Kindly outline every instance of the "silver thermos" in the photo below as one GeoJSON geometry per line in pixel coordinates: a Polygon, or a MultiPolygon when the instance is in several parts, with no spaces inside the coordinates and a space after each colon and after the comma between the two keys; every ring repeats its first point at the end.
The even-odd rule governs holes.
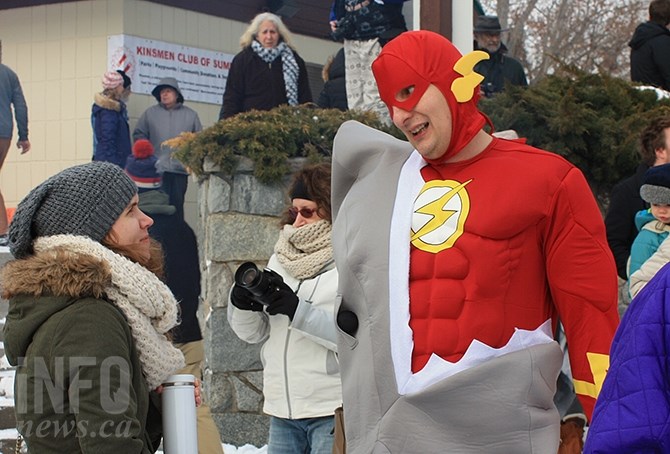
{"type": "Polygon", "coordinates": [[[189,373],[169,376],[163,384],[162,401],[163,446],[165,454],[198,454],[197,423],[194,389],[195,385],[195,377],[189,373]]]}

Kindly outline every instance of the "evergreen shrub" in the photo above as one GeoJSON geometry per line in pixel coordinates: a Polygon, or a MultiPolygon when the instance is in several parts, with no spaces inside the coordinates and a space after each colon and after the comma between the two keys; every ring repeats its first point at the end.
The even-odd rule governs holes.
{"type": "Polygon", "coordinates": [[[634,173],[640,159],[638,154],[640,133],[653,117],[660,115],[670,115],[670,100],[658,100],[655,90],[642,90],[625,80],[599,74],[587,74],[570,68],[561,75],[548,76],[527,88],[511,87],[495,97],[480,101],[480,108],[489,116],[496,130],[513,129],[531,145],[560,154],[582,170],[601,203],[614,184],[621,179],[634,173]]]}
{"type": "Polygon", "coordinates": [[[403,135],[395,126],[383,124],[375,113],[351,110],[344,112],[334,109],[323,109],[308,105],[304,105],[292,107],[284,105],[268,111],[250,111],[222,120],[198,133],[185,133],[167,143],[176,149],[175,156],[197,175],[203,174],[203,162],[207,156],[226,173],[230,174],[236,167],[240,156],[246,156],[254,162],[254,176],[264,183],[278,182],[289,170],[287,159],[294,157],[307,157],[311,163],[330,159],[333,139],[340,125],[347,120],[355,120],[403,139],[403,135]]]}

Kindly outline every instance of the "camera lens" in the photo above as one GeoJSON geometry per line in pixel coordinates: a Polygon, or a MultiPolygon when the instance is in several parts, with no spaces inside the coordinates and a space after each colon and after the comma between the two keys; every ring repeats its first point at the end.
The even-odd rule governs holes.
{"type": "Polygon", "coordinates": [[[235,274],[235,282],[242,287],[249,289],[257,285],[261,278],[261,273],[260,271],[253,262],[244,262],[238,269],[235,274]]]}
{"type": "Polygon", "coordinates": [[[255,297],[256,301],[267,305],[273,300],[273,296],[278,289],[278,285],[283,282],[282,277],[269,270],[259,270],[257,266],[252,262],[245,262],[239,266],[235,274],[235,283],[239,286],[247,290],[255,297]]]}
{"type": "Polygon", "coordinates": [[[240,279],[243,286],[248,286],[252,284],[257,277],[258,275],[258,270],[256,269],[251,268],[244,271],[240,279]]]}

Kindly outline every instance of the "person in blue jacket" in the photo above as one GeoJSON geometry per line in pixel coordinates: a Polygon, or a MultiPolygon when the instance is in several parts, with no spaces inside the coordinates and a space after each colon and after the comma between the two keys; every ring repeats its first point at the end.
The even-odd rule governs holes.
{"type": "MultiPolygon", "coordinates": [[[[670,232],[670,163],[648,168],[644,175],[640,191],[641,198],[652,206],[647,210],[640,210],[635,217],[635,222],[639,232],[632,245],[628,269],[628,279],[641,268],[645,262],[651,258],[670,232]]],[[[634,297],[639,289],[635,291],[631,287],[631,296],[634,297]]]]}
{"type": "Polygon", "coordinates": [[[670,267],[666,264],[651,280],[632,301],[617,330],[610,351],[610,365],[596,404],[584,448],[584,454],[611,453],[670,453],[670,375],[668,367],[670,363],[670,302],[668,298],[670,286],[670,267]]]}
{"type": "Polygon", "coordinates": [[[125,102],[128,98],[130,93],[131,79],[121,70],[109,71],[104,74],[102,80],[103,92],[95,94],[92,108],[91,121],[93,132],[93,160],[111,162],[123,168],[127,158],[131,153],[131,144],[127,110],[125,102]]]}
{"type": "MultiPolygon", "coordinates": [[[[1,170],[11,145],[14,126],[12,119],[12,107],[14,112],[18,134],[17,147],[21,149],[21,154],[27,153],[31,147],[28,137],[28,111],[19,78],[15,72],[7,66],[0,63],[0,168],[1,170]]],[[[8,246],[8,220],[4,198],[0,191],[0,246],[8,246]]]]}

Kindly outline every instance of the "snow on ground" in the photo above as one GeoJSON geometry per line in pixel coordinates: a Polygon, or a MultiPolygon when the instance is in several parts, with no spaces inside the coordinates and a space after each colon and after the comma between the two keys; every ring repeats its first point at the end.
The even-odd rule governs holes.
{"type": "Polygon", "coordinates": [[[267,454],[267,445],[260,448],[247,444],[241,447],[235,447],[231,445],[224,444],[224,454],[235,454],[233,453],[242,454],[267,454]]]}

